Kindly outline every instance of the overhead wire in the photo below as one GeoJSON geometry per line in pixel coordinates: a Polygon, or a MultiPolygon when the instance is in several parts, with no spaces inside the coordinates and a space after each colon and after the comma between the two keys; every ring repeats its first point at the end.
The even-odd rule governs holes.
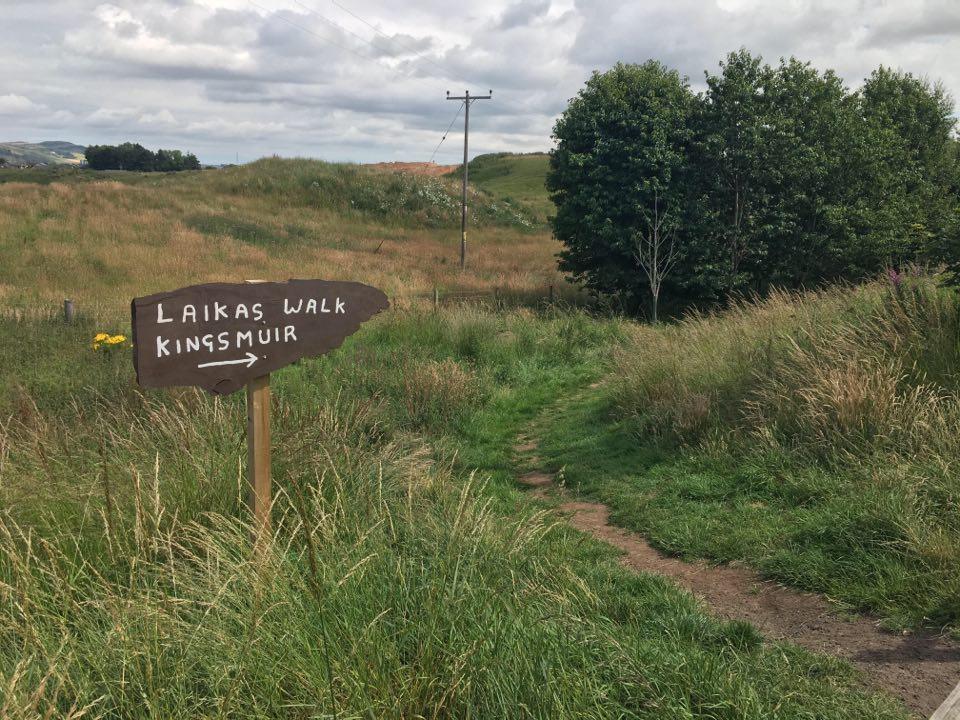
{"type": "Polygon", "coordinates": [[[449,133],[453,125],[456,121],[464,107],[467,101],[463,101],[454,116],[430,157],[429,162],[433,162],[437,152],[449,133]]]}
{"type": "MultiPolygon", "coordinates": [[[[294,22],[277,11],[266,8],[260,5],[253,0],[246,0],[250,5],[266,13],[274,15],[283,22],[309,34],[329,44],[349,52],[359,57],[379,63],[377,57],[359,51],[337,42],[298,23],[294,22]]],[[[384,48],[379,48],[369,39],[357,34],[302,2],[298,0],[292,0],[298,5],[308,12],[316,16],[328,25],[352,36],[365,43],[378,52],[384,52],[384,48]]],[[[396,38],[391,38],[375,26],[335,0],[330,0],[333,4],[365,25],[381,36],[396,42],[396,38]]],[[[466,102],[465,100],[458,109],[430,157],[430,162],[432,162],[449,133],[464,107],[466,102]]],[[[406,49],[415,54],[414,60],[420,59],[430,63],[446,73],[444,68],[421,52],[413,50],[406,44],[406,49]]],[[[411,71],[405,74],[412,76],[411,71]]],[[[401,68],[392,67],[397,71],[401,68]]]]}
{"type": "MultiPolygon", "coordinates": [[[[299,0],[293,0],[293,2],[328,25],[354,37],[368,45],[378,52],[384,52],[384,48],[377,47],[371,40],[360,35],[352,31],[307,5],[299,0]]],[[[407,76],[412,76],[412,72],[407,72],[407,76]]],[[[375,61],[378,58],[371,56],[375,61]]],[[[398,67],[393,69],[399,70],[398,67]]]]}
{"type": "Polygon", "coordinates": [[[339,43],[304,26],[290,20],[275,10],[268,9],[251,0],[246,0],[250,5],[264,12],[275,16],[280,20],[290,25],[316,37],[325,42],[352,53],[362,58],[377,62],[376,58],[339,43]]]}
{"type": "Polygon", "coordinates": [[[378,28],[372,23],[366,20],[336,0],[331,0],[332,4],[336,6],[349,15],[365,25],[382,37],[403,46],[407,50],[415,55],[415,59],[421,59],[427,62],[446,73],[447,69],[427,56],[425,52],[415,48],[405,42],[400,43],[396,36],[392,37],[378,28]]]}

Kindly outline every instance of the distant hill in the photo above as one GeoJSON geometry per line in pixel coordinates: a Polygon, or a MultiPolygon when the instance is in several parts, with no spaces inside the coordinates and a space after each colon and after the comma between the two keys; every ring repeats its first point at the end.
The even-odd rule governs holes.
{"type": "MultiPolygon", "coordinates": [[[[548,167],[549,157],[546,153],[515,154],[511,153],[494,153],[476,156],[469,164],[469,179],[472,184],[495,195],[519,201],[533,209],[542,220],[546,220],[547,216],[553,213],[553,207],[545,187],[545,180],[548,167]]],[[[454,175],[460,176],[459,168],[454,175]]]]}
{"type": "Polygon", "coordinates": [[[6,160],[10,164],[26,164],[33,165],[44,163],[49,165],[58,164],[80,164],[86,147],[65,141],[45,141],[38,143],[31,143],[15,141],[0,143],[0,157],[6,160]]]}

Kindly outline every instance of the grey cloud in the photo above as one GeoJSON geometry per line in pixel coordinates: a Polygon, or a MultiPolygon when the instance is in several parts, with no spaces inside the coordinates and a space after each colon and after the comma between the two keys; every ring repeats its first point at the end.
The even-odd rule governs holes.
{"type": "MultiPolygon", "coordinates": [[[[554,120],[595,68],[603,70],[618,61],[662,60],[699,83],[727,52],[744,46],[772,61],[791,54],[835,70],[853,86],[881,62],[940,79],[956,95],[960,89],[960,10],[955,0],[900,3],[881,0],[801,0],[775,4],[760,0],[497,0],[461,7],[437,0],[403,4],[374,0],[351,0],[349,13],[321,0],[54,0],[12,4],[4,8],[5,38],[0,51],[4,139],[47,140],[50,133],[84,143],[130,139],[194,150],[206,161],[246,159],[274,152],[354,160],[427,159],[457,108],[443,93],[494,89],[494,100],[474,107],[471,147],[474,151],[546,149],[554,120]],[[378,27],[376,32],[354,15],[378,27]]],[[[439,155],[455,162],[459,150],[452,135],[439,155]]]]}
{"type": "Polygon", "coordinates": [[[508,7],[500,18],[497,27],[502,30],[506,30],[527,25],[546,14],[550,8],[550,0],[519,0],[508,7]]]}

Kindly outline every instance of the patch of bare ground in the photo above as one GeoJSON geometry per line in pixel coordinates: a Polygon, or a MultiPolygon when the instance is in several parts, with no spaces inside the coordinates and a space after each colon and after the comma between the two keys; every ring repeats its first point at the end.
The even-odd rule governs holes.
{"type": "MultiPolygon", "coordinates": [[[[557,499],[559,511],[567,516],[573,527],[613,546],[622,552],[621,563],[630,570],[668,577],[703,601],[715,616],[750,621],[767,639],[789,641],[814,652],[843,658],[858,668],[870,685],[898,697],[917,716],[927,718],[938,708],[960,679],[960,643],[932,633],[897,634],[880,629],[877,621],[865,617],[851,618],[841,617],[827,599],[817,594],[798,591],[764,579],[745,567],[689,562],[663,554],[651,546],[642,536],[611,524],[607,505],[574,499],[554,482],[553,475],[537,469],[518,478],[536,497],[557,499]]],[[[530,455],[536,444],[524,438],[515,448],[518,453],[530,455]]]]}
{"type": "Polygon", "coordinates": [[[441,165],[431,162],[396,162],[385,162],[370,164],[366,166],[377,171],[402,172],[409,174],[431,176],[441,176],[452,172],[457,169],[460,165],[441,165]]]}

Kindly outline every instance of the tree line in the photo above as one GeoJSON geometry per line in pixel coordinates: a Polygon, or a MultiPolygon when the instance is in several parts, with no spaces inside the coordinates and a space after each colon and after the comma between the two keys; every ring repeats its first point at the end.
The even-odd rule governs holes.
{"type": "Polygon", "coordinates": [[[159,149],[155,153],[136,143],[125,142],[119,145],[91,145],[86,148],[85,155],[88,166],[96,170],[124,170],[148,172],[154,171],[163,172],[187,170],[198,170],[202,167],[197,157],[192,153],[184,153],[179,150],[169,150],[159,149]]]}
{"type": "Polygon", "coordinates": [[[556,123],[547,185],[557,209],[553,230],[563,245],[559,267],[596,294],[614,298],[631,311],[647,310],[654,321],[662,313],[717,306],[736,294],[764,293],[772,287],[801,288],[839,280],[854,281],[911,263],[938,263],[960,270],[960,146],[954,136],[953,101],[941,86],[907,73],[880,66],[855,93],[831,70],[821,71],[792,57],[772,66],[744,49],[728,55],[715,74],[705,73],[706,90],[694,94],[687,78],[660,63],[619,64],[605,73],[595,72],[556,123]]]}

